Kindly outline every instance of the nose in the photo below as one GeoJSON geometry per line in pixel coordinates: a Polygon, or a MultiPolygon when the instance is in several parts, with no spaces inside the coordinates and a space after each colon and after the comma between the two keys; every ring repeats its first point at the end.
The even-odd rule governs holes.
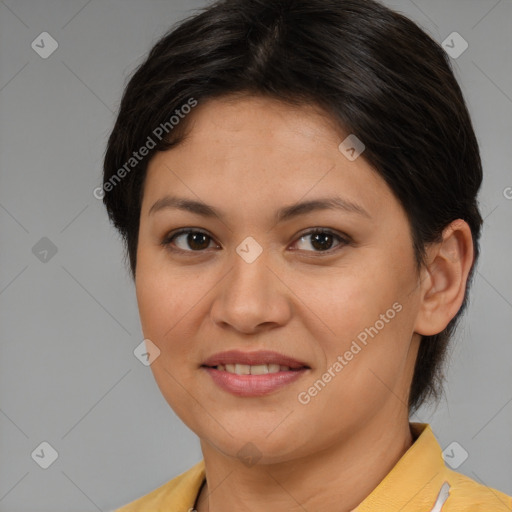
{"type": "Polygon", "coordinates": [[[292,294],[284,283],[279,271],[273,268],[264,250],[257,259],[251,262],[246,261],[235,251],[231,259],[232,267],[217,289],[217,294],[214,298],[211,309],[211,318],[213,322],[224,329],[229,328],[245,334],[250,334],[285,325],[290,320],[292,308],[290,301],[292,294]]]}

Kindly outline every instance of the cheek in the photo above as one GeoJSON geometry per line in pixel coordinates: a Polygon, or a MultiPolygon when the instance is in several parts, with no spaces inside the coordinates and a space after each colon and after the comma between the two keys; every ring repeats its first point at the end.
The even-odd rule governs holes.
{"type": "MultiPolygon", "coordinates": [[[[136,293],[141,324],[144,337],[154,342],[160,350],[160,356],[151,366],[158,383],[166,382],[165,386],[173,388],[172,392],[176,391],[173,381],[165,371],[171,372],[173,376],[179,377],[180,382],[188,382],[191,374],[190,369],[197,364],[203,338],[196,333],[209,318],[208,305],[211,298],[210,292],[214,290],[219,278],[218,274],[207,270],[192,270],[191,266],[180,268],[166,264],[165,259],[155,251],[141,250],[141,257],[138,261],[136,277],[136,293]]],[[[167,390],[163,395],[168,395],[171,390],[167,390]]]]}
{"type": "Polygon", "coordinates": [[[186,326],[194,311],[193,307],[202,296],[190,286],[190,280],[169,271],[157,270],[158,266],[152,265],[149,260],[142,258],[138,261],[136,284],[136,293],[141,324],[144,337],[149,339],[157,345],[160,350],[160,354],[151,365],[151,371],[163,396],[174,411],[192,428],[188,420],[199,412],[191,410],[190,395],[194,388],[194,382],[191,378],[190,368],[184,363],[192,363],[195,359],[196,348],[193,338],[186,334],[186,326]]]}
{"type": "Polygon", "coordinates": [[[180,304],[178,298],[180,293],[178,287],[171,288],[166,285],[165,279],[157,272],[147,272],[141,264],[137,274],[136,292],[138,307],[144,336],[155,340],[162,340],[167,330],[171,328],[175,318],[175,307],[180,304]]]}
{"type": "Polygon", "coordinates": [[[303,280],[303,289],[299,293],[303,296],[308,298],[308,304],[312,310],[318,313],[318,317],[329,329],[330,335],[326,335],[324,339],[327,344],[330,352],[334,349],[342,350],[360,333],[378,323],[377,327],[383,331],[382,322],[391,318],[389,323],[385,323],[387,331],[395,317],[397,305],[393,310],[393,304],[399,303],[403,306],[403,290],[406,286],[407,277],[404,271],[394,273],[382,262],[374,260],[373,264],[369,262],[358,267],[354,266],[349,269],[340,269],[335,273],[320,279],[309,279],[303,280]],[[381,315],[386,315],[382,321],[381,315]]]}
{"type": "Polygon", "coordinates": [[[363,264],[339,271],[329,279],[322,280],[321,286],[309,282],[310,303],[320,318],[329,328],[325,335],[317,339],[325,358],[325,366],[318,368],[318,375],[331,370],[337,377],[325,377],[331,382],[322,393],[323,397],[316,404],[337,404],[340,414],[347,407],[362,412],[372,404],[376,407],[383,396],[389,394],[388,386],[393,388],[395,381],[403,377],[411,338],[414,313],[413,296],[408,292],[414,283],[414,268],[411,260],[403,261],[401,267],[391,263],[392,258],[370,258],[363,264]]]}
{"type": "MultiPolygon", "coordinates": [[[[182,379],[186,376],[184,363],[193,364],[197,358],[197,347],[195,337],[189,330],[190,322],[197,322],[196,313],[201,295],[190,291],[190,287],[184,286],[178,279],[172,279],[172,287],[163,279],[152,278],[143,282],[137,293],[142,330],[145,337],[154,342],[160,350],[160,356],[152,365],[153,372],[158,371],[161,365],[174,374],[180,374],[182,379]]],[[[164,374],[159,376],[165,378],[164,374]]]]}
{"type": "Polygon", "coordinates": [[[150,248],[140,247],[138,252],[136,278],[135,282],[138,307],[143,331],[146,337],[164,342],[178,327],[180,321],[193,307],[195,303],[199,300],[197,288],[193,286],[196,277],[165,265],[165,261],[160,252],[150,248]]]}

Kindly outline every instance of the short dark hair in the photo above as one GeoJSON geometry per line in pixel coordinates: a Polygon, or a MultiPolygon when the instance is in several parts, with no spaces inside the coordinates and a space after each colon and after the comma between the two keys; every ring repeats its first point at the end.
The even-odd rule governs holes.
{"type": "Polygon", "coordinates": [[[440,45],[408,18],[372,0],[223,0],[212,4],[174,27],[154,45],[146,59],[136,70],[125,88],[116,122],[108,141],[104,161],[104,202],[110,219],[122,235],[133,279],[136,272],[136,256],[141,205],[148,162],[155,152],[172,148],[183,140],[187,117],[174,126],[170,119],[187,103],[240,93],[270,97],[294,105],[315,104],[329,114],[347,134],[355,134],[365,145],[363,157],[387,183],[407,214],[418,268],[424,261],[426,244],[439,241],[443,229],[453,220],[462,219],[470,225],[475,254],[462,307],[444,330],[435,336],[424,336],[420,344],[409,396],[409,411],[414,412],[423,402],[441,397],[444,377],[442,369],[448,343],[467,304],[469,287],[479,252],[479,239],[482,220],[478,207],[477,195],[482,179],[482,168],[478,145],[468,110],[448,57],[440,45]],[[146,156],[128,169],[126,165],[136,150],[148,142],[150,136],[154,145],[146,156]],[[115,181],[124,165],[123,179],[115,181]]]}

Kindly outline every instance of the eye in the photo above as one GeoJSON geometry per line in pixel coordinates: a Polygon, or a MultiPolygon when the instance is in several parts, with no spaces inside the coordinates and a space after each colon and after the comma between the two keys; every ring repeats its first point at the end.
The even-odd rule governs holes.
{"type": "Polygon", "coordinates": [[[309,252],[332,252],[350,243],[349,237],[340,235],[328,229],[322,228],[315,228],[302,234],[299,239],[295,244],[299,246],[298,250],[305,250],[309,252]],[[308,251],[307,246],[310,245],[315,249],[312,251],[308,251]],[[334,245],[334,249],[332,249],[334,242],[336,239],[340,242],[336,245],[334,245]]]}
{"type": "MultiPolygon", "coordinates": [[[[333,252],[351,243],[348,236],[338,234],[328,229],[318,227],[302,233],[300,237],[293,245],[299,245],[298,250],[304,250],[307,252],[333,252]],[[313,247],[313,251],[307,249],[308,244],[313,247]],[[337,239],[338,244],[334,245],[337,239]]],[[[170,250],[176,252],[193,252],[200,253],[211,247],[212,242],[214,242],[213,238],[205,232],[201,230],[192,228],[186,228],[170,234],[161,242],[161,245],[170,250]]],[[[215,248],[220,248],[219,245],[214,243],[215,248]]]]}
{"type": "Polygon", "coordinates": [[[189,228],[187,228],[171,234],[164,239],[160,244],[173,251],[190,252],[202,252],[209,247],[213,239],[206,233],[200,230],[189,228]]]}

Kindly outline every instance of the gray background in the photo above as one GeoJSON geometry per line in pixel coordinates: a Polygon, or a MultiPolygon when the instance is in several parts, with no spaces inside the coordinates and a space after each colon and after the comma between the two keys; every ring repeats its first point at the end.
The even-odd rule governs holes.
{"type": "MultiPolygon", "coordinates": [[[[149,370],[132,353],[142,339],[133,285],[124,266],[121,241],[108,222],[102,203],[93,197],[92,190],[100,184],[102,155],[127,78],[149,49],[172,24],[206,3],[198,0],[72,0],[0,0],[0,337],[0,512],[109,511],[144,494],[190,467],[202,457],[197,439],[179,421],[160,394],[149,370]],[[45,471],[30,456],[43,440],[58,450],[58,459],[45,471]],[[58,49],[45,60],[30,45],[45,30],[58,42],[58,49]]],[[[486,176],[480,198],[485,224],[482,241],[483,252],[474,283],[472,302],[453,346],[445,398],[437,408],[424,408],[410,420],[430,422],[443,449],[456,440],[469,456],[457,470],[483,483],[512,494],[512,273],[510,269],[512,208],[512,79],[512,2],[508,0],[403,0],[385,3],[414,19],[440,43],[455,30],[469,43],[469,48],[453,62],[471,112],[481,147],[486,176]]]]}

